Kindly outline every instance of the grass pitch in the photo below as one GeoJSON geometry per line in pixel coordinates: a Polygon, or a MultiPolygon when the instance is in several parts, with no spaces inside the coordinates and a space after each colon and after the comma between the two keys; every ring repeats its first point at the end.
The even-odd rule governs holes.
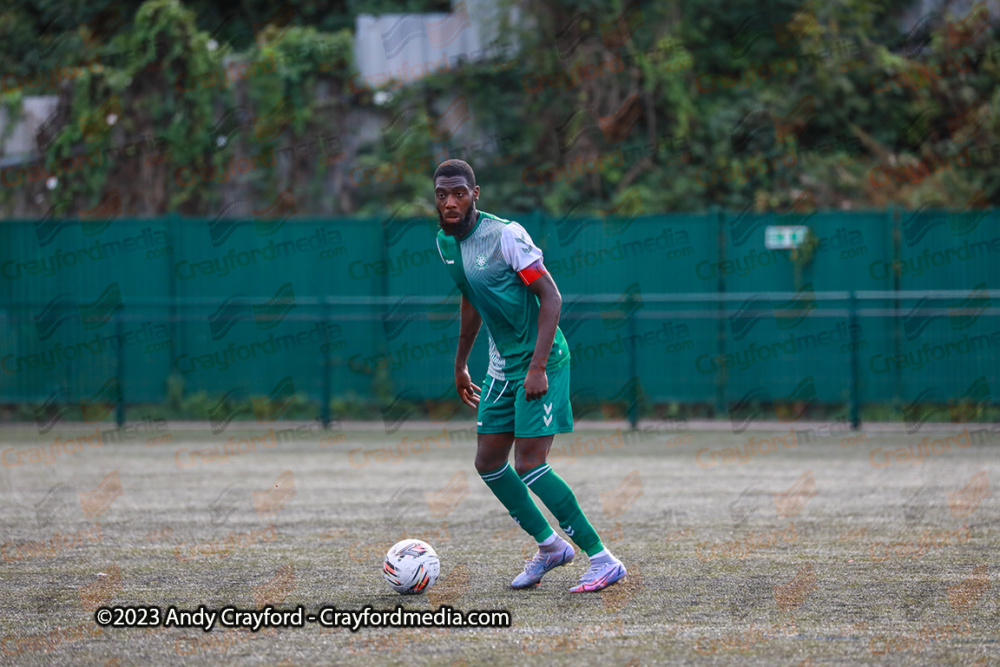
{"type": "Polygon", "coordinates": [[[586,557],[550,573],[536,590],[514,591],[507,587],[533,549],[473,470],[474,437],[468,427],[436,424],[391,433],[362,426],[324,433],[286,430],[280,442],[262,425],[231,424],[222,434],[180,425],[98,446],[85,438],[96,425],[62,425],[41,436],[32,428],[0,429],[4,460],[0,484],[4,599],[0,659],[5,664],[249,664],[470,665],[481,664],[1000,665],[1000,607],[997,596],[1000,503],[990,489],[1000,480],[997,432],[956,426],[945,432],[843,434],[801,425],[769,431],[587,430],[557,437],[550,462],[574,489],[588,517],[629,570],[629,580],[600,594],[571,595],[567,591],[586,567],[586,557]],[[261,605],[390,609],[400,602],[413,609],[510,610],[514,624],[510,629],[328,629],[317,626],[266,631],[97,628],[92,610],[101,605],[256,608],[261,605]],[[426,539],[442,557],[442,577],[428,595],[402,598],[390,590],[380,573],[381,557],[393,543],[408,536],[426,539]]]}

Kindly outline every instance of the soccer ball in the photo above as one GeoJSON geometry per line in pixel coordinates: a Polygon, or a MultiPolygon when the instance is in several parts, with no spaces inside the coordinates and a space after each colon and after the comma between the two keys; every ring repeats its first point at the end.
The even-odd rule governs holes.
{"type": "Polygon", "coordinates": [[[382,571],[390,586],[400,594],[421,594],[433,586],[439,576],[440,564],[438,556],[432,547],[424,541],[413,539],[407,539],[399,542],[389,549],[384,559],[382,571]]]}

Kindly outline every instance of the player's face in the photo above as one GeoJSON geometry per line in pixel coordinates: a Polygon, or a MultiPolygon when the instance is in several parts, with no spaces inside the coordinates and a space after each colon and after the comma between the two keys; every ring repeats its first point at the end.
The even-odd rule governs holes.
{"type": "Polygon", "coordinates": [[[456,176],[446,177],[442,176],[435,180],[435,196],[440,226],[446,234],[453,235],[466,230],[475,213],[475,202],[478,198],[480,190],[478,186],[470,188],[467,179],[462,176],[456,176]]]}

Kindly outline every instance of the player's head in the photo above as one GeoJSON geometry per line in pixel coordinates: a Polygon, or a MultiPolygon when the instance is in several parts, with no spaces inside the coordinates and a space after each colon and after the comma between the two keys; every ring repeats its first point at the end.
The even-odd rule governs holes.
{"type": "Polygon", "coordinates": [[[475,203],[478,198],[480,190],[476,184],[474,172],[469,164],[462,160],[452,159],[441,163],[434,172],[433,178],[436,205],[439,215],[439,225],[446,234],[452,235],[461,234],[468,230],[474,222],[477,213],[475,203]]]}

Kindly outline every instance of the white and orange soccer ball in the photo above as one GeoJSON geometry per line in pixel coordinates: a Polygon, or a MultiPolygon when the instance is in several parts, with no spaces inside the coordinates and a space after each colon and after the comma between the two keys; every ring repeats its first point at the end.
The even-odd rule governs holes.
{"type": "Polygon", "coordinates": [[[400,594],[422,594],[434,585],[440,573],[440,562],[438,556],[432,547],[424,541],[408,538],[393,545],[386,554],[383,564],[383,573],[390,586],[400,594]]]}

